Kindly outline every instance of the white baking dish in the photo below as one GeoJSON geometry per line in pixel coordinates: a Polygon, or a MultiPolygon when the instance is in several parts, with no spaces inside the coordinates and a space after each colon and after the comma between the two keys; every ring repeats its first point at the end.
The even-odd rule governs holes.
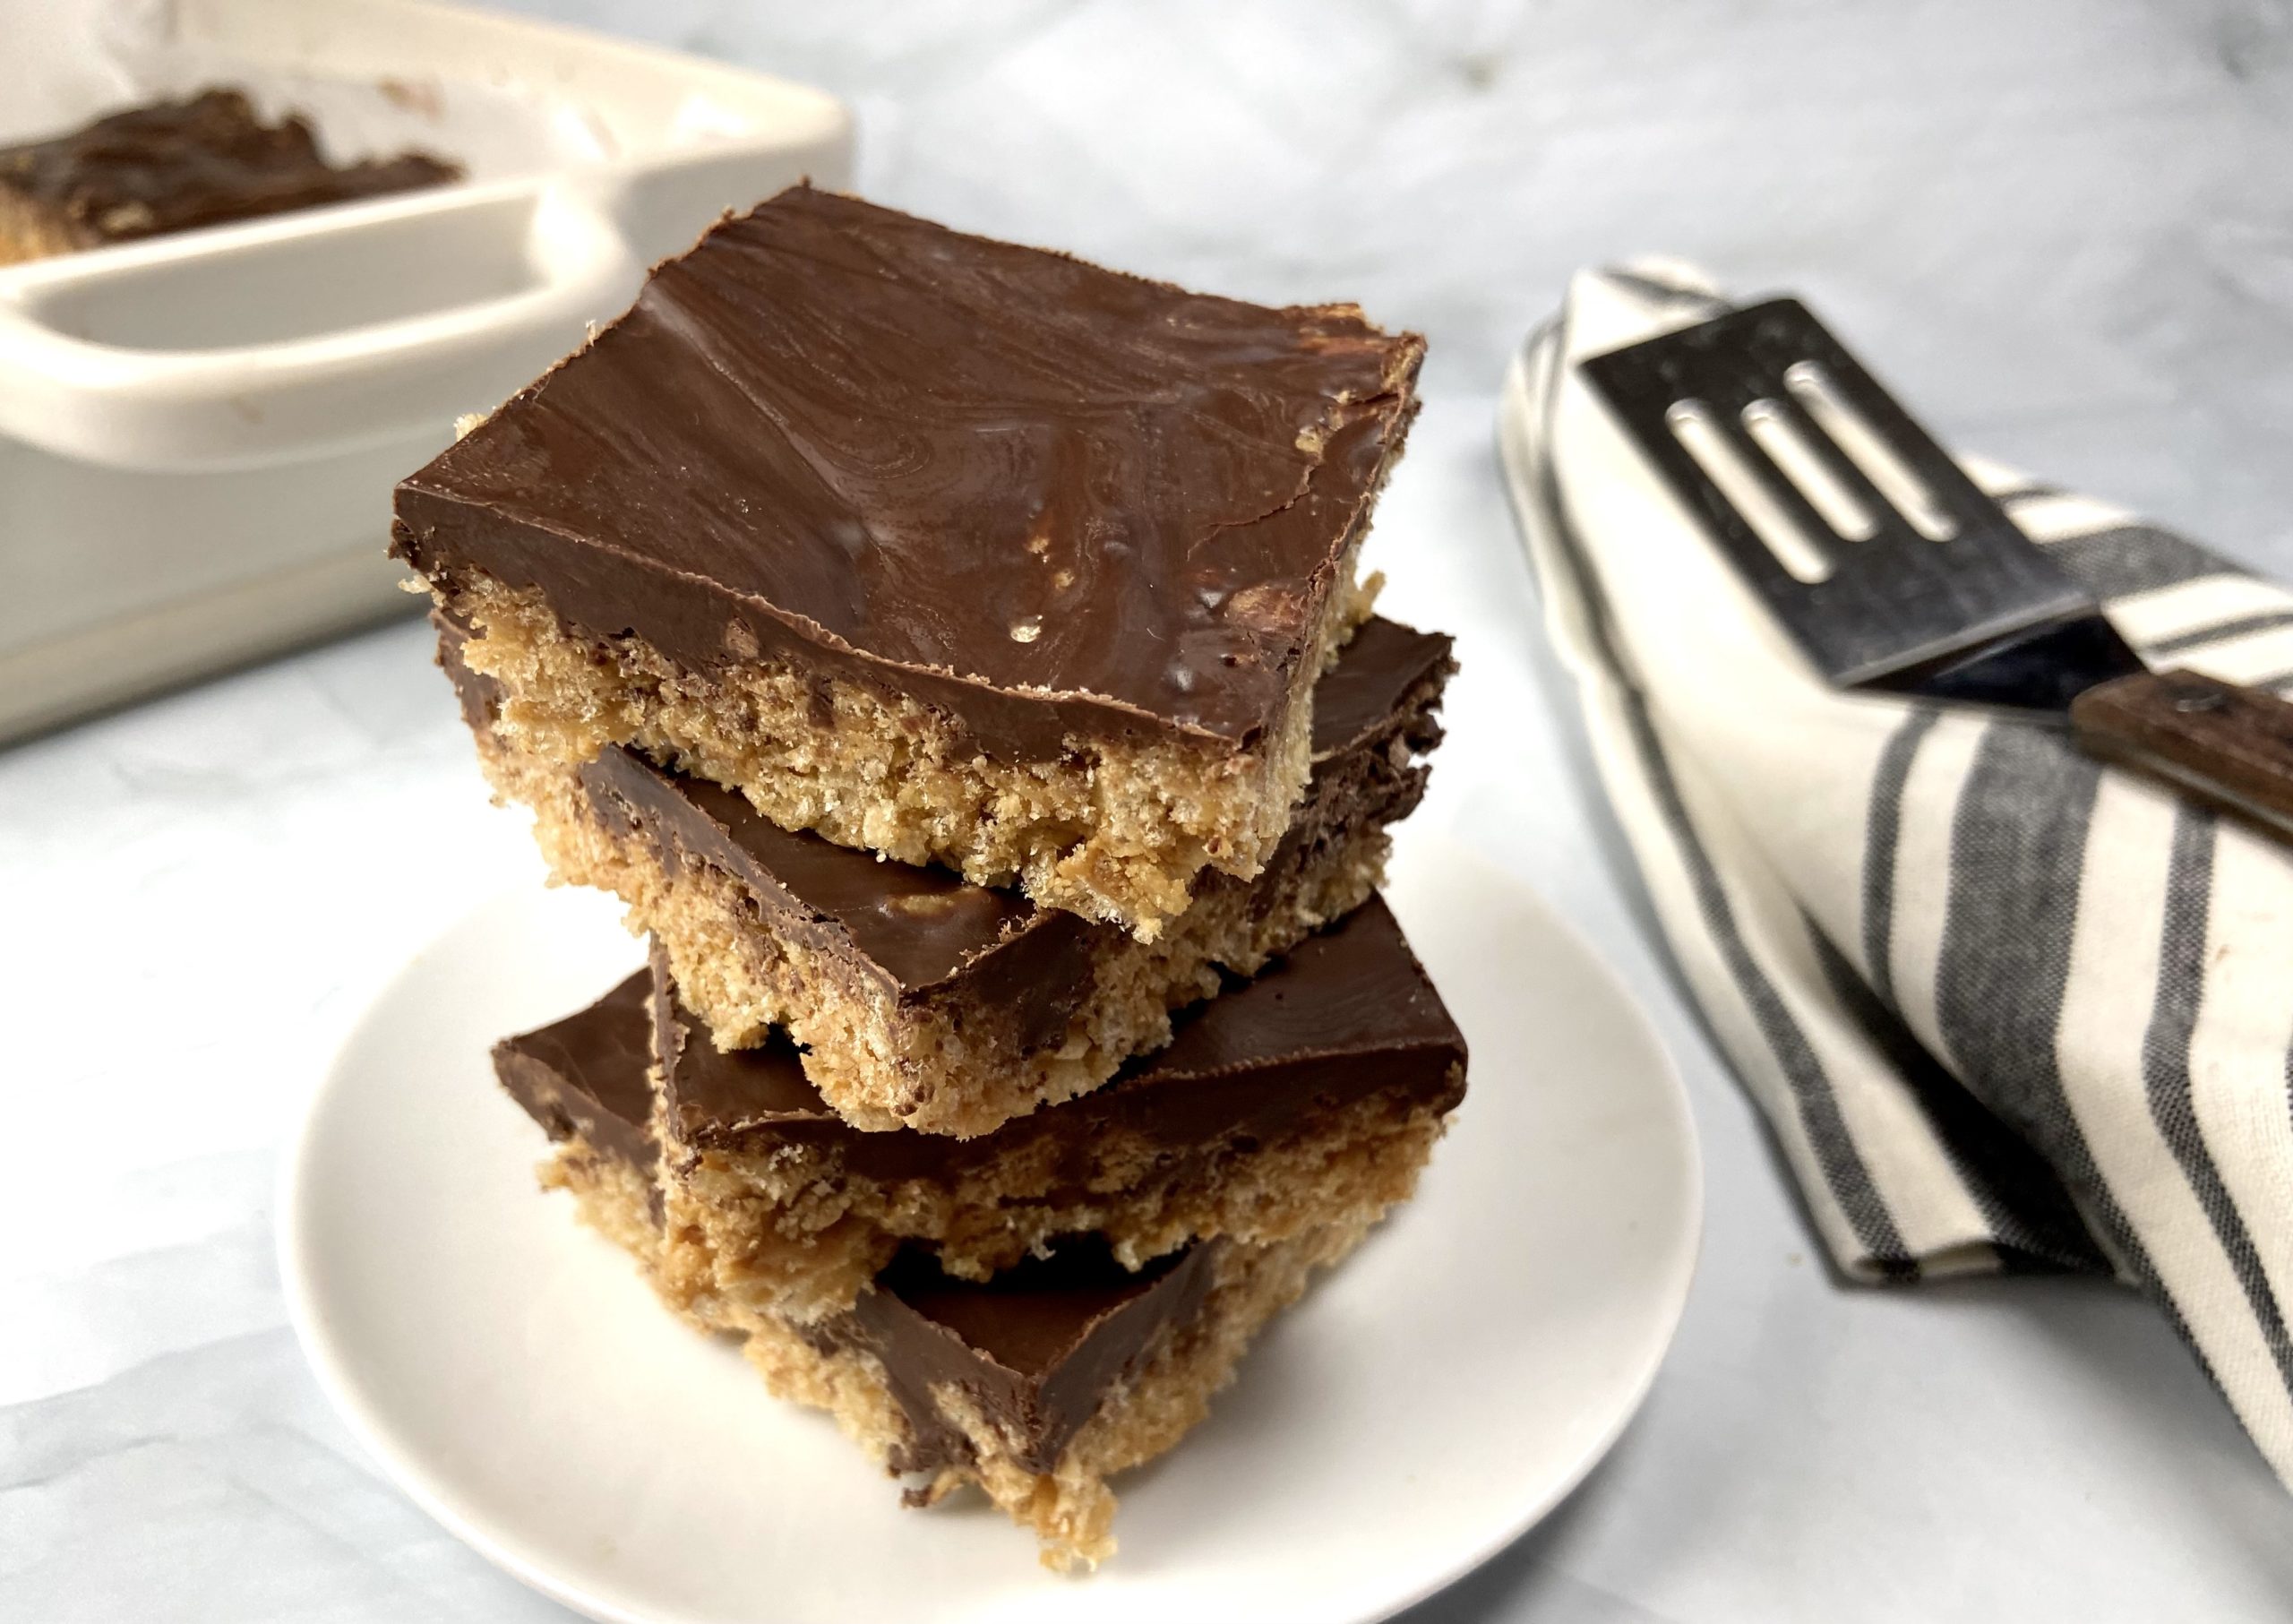
{"type": "Polygon", "coordinates": [[[307,108],[334,159],[419,145],[464,161],[471,177],[456,185],[0,269],[0,738],[410,606],[383,554],[391,485],[447,444],[457,415],[492,407],[628,303],[650,262],[684,247],[710,219],[803,177],[846,185],[852,140],[847,112],[828,94],[744,71],[538,23],[404,0],[0,0],[0,34],[20,63],[0,118],[0,144],[66,127],[137,99],[216,82],[245,85],[267,109],[307,108]]]}

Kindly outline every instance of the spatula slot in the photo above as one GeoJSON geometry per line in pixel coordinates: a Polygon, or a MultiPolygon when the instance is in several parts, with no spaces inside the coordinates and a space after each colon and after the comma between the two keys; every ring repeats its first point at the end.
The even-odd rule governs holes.
{"type": "Polygon", "coordinates": [[[1905,461],[1887,437],[1874,428],[1822,365],[1804,359],[1786,368],[1783,380],[1793,399],[1918,533],[1931,541],[1949,541],[1959,534],[1958,524],[1920,476],[1905,461]]]}
{"type": "Polygon", "coordinates": [[[1827,580],[1833,571],[1830,557],[1779,503],[1717,414],[1701,400],[1678,400],[1665,413],[1672,435],[1751,528],[1782,567],[1799,581],[1813,584],[1827,580]]]}
{"type": "Polygon", "coordinates": [[[1770,399],[1760,399],[1747,406],[1740,415],[1748,434],[1842,541],[1866,541],[1876,533],[1876,521],[1868,506],[1841,480],[1808,440],[1798,418],[1770,399]]]}

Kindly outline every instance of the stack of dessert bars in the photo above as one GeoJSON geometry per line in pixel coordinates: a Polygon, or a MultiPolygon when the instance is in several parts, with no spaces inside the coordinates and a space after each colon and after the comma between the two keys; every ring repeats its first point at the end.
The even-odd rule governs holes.
{"type": "Polygon", "coordinates": [[[616,894],[651,963],[581,1013],[497,1046],[500,1080],[558,1146],[542,1175],[640,1261],[666,1302],[705,1328],[737,1332],[774,1393],[827,1409],[924,1503],[975,1482],[1065,1566],[1112,1551],[1110,1474],[1162,1452],[1201,1418],[1255,1332],[1409,1192],[1464,1089],[1464,1044],[1377,892],[1391,826],[1421,796],[1450,643],[1372,615],[1355,554],[1412,414],[1421,340],[1379,331],[1350,305],[1273,309],[1209,298],[800,187],[724,223],[653,275],[632,309],[399,487],[394,549],[432,589],[442,652],[497,794],[525,806],[555,877],[616,894]]]}

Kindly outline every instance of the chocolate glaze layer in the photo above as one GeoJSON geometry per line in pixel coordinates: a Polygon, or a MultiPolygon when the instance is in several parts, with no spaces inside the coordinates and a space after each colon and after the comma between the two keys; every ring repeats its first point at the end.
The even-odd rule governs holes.
{"type": "MultiPolygon", "coordinates": [[[[971,1460],[971,1445],[940,1412],[932,1391],[951,1384],[1013,1440],[1017,1458],[1029,1470],[1046,1473],[1112,1391],[1135,1376],[1173,1329],[1194,1319],[1207,1298],[1219,1242],[1198,1244],[1131,1273],[1095,1237],[1077,1237],[983,1284],[949,1278],[926,1257],[897,1258],[850,1312],[803,1333],[825,1351],[858,1347],[879,1359],[910,1435],[891,1463],[895,1470],[929,1472],[971,1460]]],[[[592,1147],[657,1177],[658,1158],[648,1126],[652,1096],[646,998],[650,977],[640,972],[585,1011],[495,1046],[496,1070],[511,1096],[558,1141],[580,1135],[592,1147]]]]}
{"type": "Polygon", "coordinates": [[[215,88],[186,99],[131,108],[43,142],[0,150],[0,188],[53,215],[80,247],[137,239],[205,226],[443,184],[461,176],[459,165],[417,152],[336,168],[324,161],[310,124],[298,115],[265,125],[241,91],[215,88]]]}
{"type": "MultiPolygon", "coordinates": [[[[839,961],[906,1003],[959,1006],[973,1018],[1005,1022],[1023,1053],[1060,1039],[1094,986],[1096,964],[1127,939],[1119,926],[1030,904],[1023,896],[972,885],[948,871],[897,864],[771,823],[738,795],[702,780],[667,772],[627,750],[610,748],[578,771],[597,812],[612,827],[633,829],[666,864],[696,861],[726,872],[744,885],[770,931],[839,961]]],[[[1374,618],[1361,628],[1316,689],[1313,778],[1267,872],[1278,875],[1314,842],[1406,816],[1421,795],[1428,769],[1421,759],[1441,738],[1435,712],[1452,665],[1449,639],[1374,618]]],[[[456,683],[467,720],[480,733],[489,726],[492,683],[459,662],[457,628],[434,615],[441,633],[440,662],[456,683]]],[[[1247,887],[1256,882],[1210,874],[1201,887],[1247,887]]]]}
{"type": "Polygon", "coordinates": [[[967,1172],[1052,1145],[1055,1182],[1078,1185],[1089,1177],[1096,1152],[1110,1134],[1143,1135],[1177,1153],[1210,1153],[1241,1142],[1272,1140],[1331,1110],[1373,1093],[1447,1112],[1464,1096],[1464,1041],[1382,900],[1375,898],[1334,927],[1309,940],[1253,979],[1181,1014],[1171,1045],[1132,1061],[1099,1090],[1035,1112],[971,1140],[909,1132],[862,1132],[837,1117],[805,1077],[798,1053],[781,1033],[754,1050],[719,1053],[677,999],[658,950],[654,960],[654,1051],[661,1064],[673,1156],[720,1148],[762,1156],[798,1147],[835,1157],[847,1174],[880,1180],[952,1181],[967,1172]]]}
{"type": "Polygon", "coordinates": [[[559,1142],[579,1136],[597,1150],[651,1171],[657,1158],[650,1125],[653,1100],[649,971],[640,970],[592,1006],[556,1022],[501,1041],[491,1053],[496,1074],[504,1089],[559,1142]]]}
{"type": "Polygon", "coordinates": [[[1182,735],[1247,747],[1284,716],[1344,554],[1406,429],[1423,340],[1380,332],[1349,305],[1272,310],[1122,275],[1047,252],[969,236],[848,198],[798,186],[711,230],[694,250],[657,268],[631,311],[399,487],[392,552],[448,589],[475,571],[541,594],[563,621],[591,637],[635,636],[691,670],[765,659],[917,698],[953,718],[985,753],[1020,760],[1059,757],[1074,739],[1182,735]]]}

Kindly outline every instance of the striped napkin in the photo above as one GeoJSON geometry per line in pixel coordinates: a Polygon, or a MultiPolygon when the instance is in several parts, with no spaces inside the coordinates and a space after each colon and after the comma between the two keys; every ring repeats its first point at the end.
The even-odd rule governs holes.
{"type": "MultiPolygon", "coordinates": [[[[1688,986],[1781,1144],[1822,1241],[1851,1279],[1904,1282],[1979,1272],[2103,1271],[2139,1286],[2169,1316],[2282,1480],[2293,1484],[2293,852],[2075,752],[2065,733],[2031,723],[1885,697],[1843,697],[1816,677],[1588,391],[1576,362],[1727,308],[1694,270],[1668,262],[1580,275],[1560,315],[1530,339],[1511,370],[1500,411],[1500,451],[1559,653],[1573,674],[1599,769],[1688,986]]],[[[1969,472],[2106,607],[2143,656],[2243,683],[2293,684],[2293,596],[2175,535],[2091,500],[1971,460],[1969,472]]]]}

